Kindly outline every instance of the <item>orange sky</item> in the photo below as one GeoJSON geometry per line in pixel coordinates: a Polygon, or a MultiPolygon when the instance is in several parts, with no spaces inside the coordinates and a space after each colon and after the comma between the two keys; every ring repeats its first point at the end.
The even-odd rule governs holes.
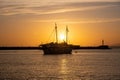
{"type": "Polygon", "coordinates": [[[88,0],[83,1],[77,0],[72,0],[68,2],[67,0],[55,1],[57,0],[47,0],[43,1],[35,0],[31,1],[27,0],[19,0],[15,2],[15,0],[11,1],[7,0],[0,0],[0,46],[37,46],[42,43],[51,42],[49,41],[54,41],[53,35],[52,34],[52,38],[49,38],[54,28],[54,23],[56,22],[58,26],[59,33],[63,32],[64,34],[66,25],[68,25],[69,31],[69,43],[74,44],[76,44],[84,46],[90,46],[99,45],[101,44],[101,40],[104,39],[106,44],[111,45],[113,45],[120,44],[120,35],[119,37],[120,31],[120,4],[119,0],[110,0],[112,1],[107,0],[101,1],[103,0],[92,0],[88,2],[88,0]]]}

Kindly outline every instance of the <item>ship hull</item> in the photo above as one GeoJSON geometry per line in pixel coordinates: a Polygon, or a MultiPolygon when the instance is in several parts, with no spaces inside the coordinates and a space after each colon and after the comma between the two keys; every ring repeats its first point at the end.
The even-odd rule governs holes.
{"type": "Polygon", "coordinates": [[[45,55],[49,55],[54,54],[52,55],[61,54],[72,54],[72,48],[70,48],[66,47],[68,48],[63,47],[65,48],[57,47],[55,48],[43,48],[43,51],[45,55]]]}

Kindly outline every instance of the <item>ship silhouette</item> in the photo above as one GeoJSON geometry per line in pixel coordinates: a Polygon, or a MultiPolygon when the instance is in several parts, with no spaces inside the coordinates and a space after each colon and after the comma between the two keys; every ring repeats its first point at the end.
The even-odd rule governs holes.
{"type": "Polygon", "coordinates": [[[49,42],[51,43],[41,44],[40,46],[42,49],[45,55],[46,54],[71,54],[72,52],[72,45],[70,44],[68,44],[68,31],[69,33],[67,25],[66,27],[66,41],[62,42],[63,43],[58,43],[58,34],[57,25],[55,22],[55,30],[56,38],[56,42],[49,42]]]}

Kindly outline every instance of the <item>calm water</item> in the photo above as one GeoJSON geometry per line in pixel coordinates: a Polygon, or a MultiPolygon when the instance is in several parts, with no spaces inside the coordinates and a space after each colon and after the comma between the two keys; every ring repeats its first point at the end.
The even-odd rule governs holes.
{"type": "Polygon", "coordinates": [[[64,54],[66,55],[43,55],[43,52],[39,50],[19,51],[14,50],[10,51],[0,51],[0,80],[120,80],[120,49],[114,49],[110,50],[77,50],[72,52],[72,55],[64,54]]]}

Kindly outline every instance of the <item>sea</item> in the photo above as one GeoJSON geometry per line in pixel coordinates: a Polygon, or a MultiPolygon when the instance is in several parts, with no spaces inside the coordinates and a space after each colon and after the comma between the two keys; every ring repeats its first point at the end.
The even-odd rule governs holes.
{"type": "Polygon", "coordinates": [[[120,80],[120,49],[111,49],[107,50],[74,50],[73,49],[72,54],[52,55],[44,55],[42,50],[1,50],[0,53],[0,80],[120,80]]]}

